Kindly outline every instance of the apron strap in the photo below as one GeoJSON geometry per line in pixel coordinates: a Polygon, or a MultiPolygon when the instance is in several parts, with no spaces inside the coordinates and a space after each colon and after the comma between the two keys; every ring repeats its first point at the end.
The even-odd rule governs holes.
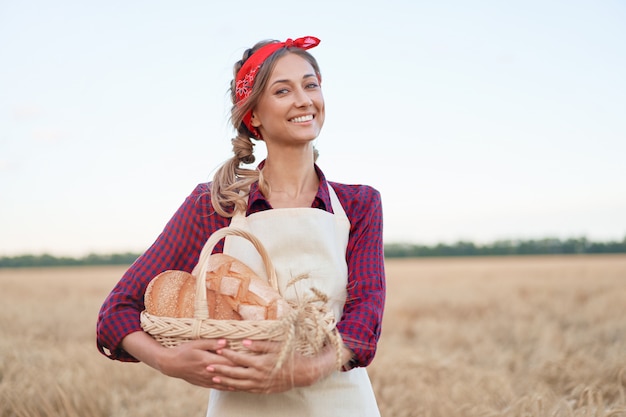
{"type": "MultiPolygon", "coordinates": [[[[349,220],[341,203],[338,198],[337,194],[331,185],[328,183],[328,191],[330,199],[331,207],[333,211],[334,215],[338,216],[340,221],[344,219],[349,222],[349,220]]],[[[234,227],[243,227],[245,218],[245,212],[237,210],[231,219],[230,225],[234,227]]],[[[247,205],[248,200],[248,196],[247,195],[244,197],[247,205]]]]}
{"type": "Polygon", "coordinates": [[[349,220],[341,203],[340,202],[333,188],[329,183],[328,186],[328,190],[330,198],[331,204],[332,210],[333,208],[333,213],[343,219],[344,217],[348,222],[349,220]]]}

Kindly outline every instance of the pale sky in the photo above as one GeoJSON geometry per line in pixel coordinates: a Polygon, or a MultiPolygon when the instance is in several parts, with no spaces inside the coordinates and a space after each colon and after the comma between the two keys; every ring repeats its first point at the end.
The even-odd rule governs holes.
{"type": "MultiPolygon", "coordinates": [[[[231,156],[228,89],[233,63],[258,40],[315,35],[322,44],[311,51],[321,64],[327,112],[325,128],[315,144],[320,152],[319,164],[331,181],[371,184],[383,194],[385,242],[452,243],[462,239],[482,243],[508,239],[588,237],[593,240],[622,240],[626,234],[626,4],[622,1],[399,1],[317,2],[257,1],[86,1],[0,0],[0,256],[45,252],[57,255],[141,251],[152,243],[176,209],[197,183],[209,181],[218,165],[231,156]]],[[[263,158],[263,143],[257,146],[258,161],[263,158]]]]}

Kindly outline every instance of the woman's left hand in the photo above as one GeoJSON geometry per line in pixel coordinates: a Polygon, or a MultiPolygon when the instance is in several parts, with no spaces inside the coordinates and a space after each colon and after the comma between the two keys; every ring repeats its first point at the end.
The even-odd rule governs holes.
{"type": "Polygon", "coordinates": [[[221,365],[217,364],[207,367],[208,371],[215,374],[213,382],[220,385],[222,390],[239,391],[254,393],[277,393],[286,391],[295,387],[309,386],[331,374],[336,368],[336,350],[331,346],[327,346],[316,356],[308,357],[295,352],[286,359],[280,369],[275,369],[281,346],[280,342],[258,341],[245,340],[243,345],[254,354],[239,352],[226,348],[216,351],[220,354],[238,366],[221,365]]]}

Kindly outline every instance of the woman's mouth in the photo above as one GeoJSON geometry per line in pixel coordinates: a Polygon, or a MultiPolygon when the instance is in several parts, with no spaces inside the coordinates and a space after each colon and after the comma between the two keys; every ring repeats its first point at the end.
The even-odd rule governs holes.
{"type": "Polygon", "coordinates": [[[300,116],[289,120],[290,122],[299,123],[307,122],[313,120],[314,116],[312,115],[307,115],[305,116],[300,116]]]}

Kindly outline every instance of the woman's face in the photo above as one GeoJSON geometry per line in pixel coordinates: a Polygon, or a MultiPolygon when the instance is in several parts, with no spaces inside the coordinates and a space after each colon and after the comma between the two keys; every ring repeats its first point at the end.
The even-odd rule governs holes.
{"type": "Polygon", "coordinates": [[[258,129],[266,142],[272,142],[290,144],[308,142],[316,138],[319,134],[323,125],[325,116],[324,101],[319,81],[314,69],[308,61],[298,55],[290,53],[278,59],[257,105],[253,110],[251,123],[258,129]]]}

